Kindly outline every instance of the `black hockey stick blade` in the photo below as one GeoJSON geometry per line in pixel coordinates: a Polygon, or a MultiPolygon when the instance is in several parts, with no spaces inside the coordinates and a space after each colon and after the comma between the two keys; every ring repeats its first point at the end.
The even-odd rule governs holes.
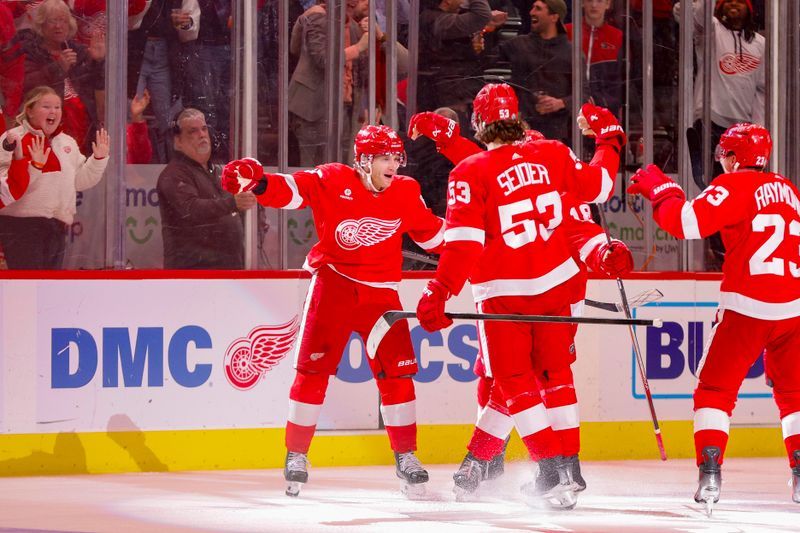
{"type": "MultiPolygon", "coordinates": [[[[561,323],[594,324],[607,325],[648,326],[660,327],[663,322],[659,319],[644,319],[585,317],[577,317],[538,315],[497,314],[475,313],[463,313],[457,312],[444,314],[451,319],[528,322],[561,323]]],[[[396,310],[383,313],[371,330],[368,336],[366,346],[367,353],[370,358],[374,358],[378,347],[383,338],[395,322],[402,319],[415,318],[416,312],[396,310]]]]}
{"type": "MultiPolygon", "coordinates": [[[[629,304],[631,308],[643,306],[649,303],[659,300],[663,297],[663,293],[657,289],[648,289],[634,296],[629,299],[629,304]]],[[[613,312],[623,312],[624,310],[623,306],[617,303],[610,302],[598,301],[586,298],[584,302],[586,306],[613,312]]]]}

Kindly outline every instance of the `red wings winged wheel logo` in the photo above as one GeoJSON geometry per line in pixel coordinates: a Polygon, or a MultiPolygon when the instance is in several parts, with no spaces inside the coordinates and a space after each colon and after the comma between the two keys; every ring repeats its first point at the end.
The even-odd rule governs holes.
{"type": "Polygon", "coordinates": [[[240,390],[247,390],[253,387],[264,375],[281,361],[292,348],[299,329],[299,320],[297,316],[285,324],[273,326],[259,326],[252,330],[246,338],[239,338],[233,341],[226,351],[224,362],[225,375],[232,386],[240,390]]]}

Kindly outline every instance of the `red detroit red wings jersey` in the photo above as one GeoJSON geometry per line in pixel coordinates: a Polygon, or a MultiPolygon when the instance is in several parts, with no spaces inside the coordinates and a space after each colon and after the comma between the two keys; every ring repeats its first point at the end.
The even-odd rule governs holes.
{"type": "Polygon", "coordinates": [[[693,239],[704,238],[720,230],[726,249],[720,299],[720,306],[754,318],[777,320],[800,316],[800,203],[797,190],[791,182],[777,173],[746,171],[720,175],[707,189],[691,202],[685,202],[677,198],[669,199],[662,203],[653,215],[660,226],[678,238],[693,239]]]}
{"type": "Polygon", "coordinates": [[[565,144],[553,141],[538,141],[520,146],[507,145],[471,156],[459,163],[451,173],[448,185],[447,227],[445,233],[446,244],[437,273],[437,278],[454,293],[458,293],[469,274],[476,302],[500,296],[541,294],[575,276],[580,270],[571,252],[567,233],[562,225],[564,217],[561,192],[570,192],[575,198],[585,201],[605,201],[613,191],[613,181],[608,170],[600,166],[593,167],[577,161],[565,144]]]}
{"type": "Polygon", "coordinates": [[[374,194],[365,188],[354,168],[338,163],[332,163],[292,174],[269,174],[267,191],[259,197],[259,202],[266,206],[288,209],[311,207],[319,240],[307,255],[305,268],[313,272],[325,264],[346,277],[372,286],[396,288],[401,278],[402,256],[402,234],[408,232],[413,240],[425,250],[433,251],[443,243],[444,221],[429,210],[422,199],[419,185],[412,177],[396,176],[389,187],[381,193],[374,194]]]}

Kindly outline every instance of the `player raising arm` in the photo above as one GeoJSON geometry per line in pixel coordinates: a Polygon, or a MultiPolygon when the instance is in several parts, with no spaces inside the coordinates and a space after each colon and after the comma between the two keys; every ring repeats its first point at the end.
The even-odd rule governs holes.
{"type": "Polygon", "coordinates": [[[768,355],[765,362],[766,373],[774,382],[774,398],[779,409],[786,449],[793,472],[793,501],[800,503],[800,366],[796,363],[800,348],[800,201],[796,187],[784,176],[764,170],[771,152],[772,143],[768,130],[753,124],[735,124],[722,135],[717,154],[725,173],[716,178],[696,199],[686,202],[683,189],[653,164],[636,172],[627,192],[642,195],[652,202],[655,222],[674,237],[682,239],[700,239],[720,231],[726,250],[717,320],[698,368],[698,384],[694,394],[694,436],[699,477],[695,500],[706,505],[709,515],[720,494],[722,465],[729,433],[730,417],[736,402],[738,391],[749,369],[766,347],[768,355]]]}
{"type": "MultiPolygon", "coordinates": [[[[307,479],[308,453],[330,378],[335,373],[352,330],[358,332],[365,341],[372,327],[385,311],[401,308],[398,292],[402,261],[402,234],[407,232],[425,250],[436,251],[443,242],[443,221],[429,210],[422,201],[419,184],[411,178],[397,175],[398,168],[406,163],[403,143],[393,130],[385,126],[365,126],[356,135],[354,167],[332,162],[292,174],[265,174],[260,164],[252,159],[233,161],[223,171],[223,186],[227,191],[252,190],[262,205],[286,209],[312,208],[319,240],[307,255],[305,268],[313,273],[304,308],[295,359],[296,376],[290,392],[290,410],[286,428],[287,453],[285,475],[288,485],[287,494],[296,496],[307,479]]],[[[412,494],[419,494],[429,475],[414,454],[416,447],[416,423],[415,394],[412,377],[418,370],[407,323],[401,321],[394,325],[369,361],[381,398],[381,411],[396,462],[396,472],[412,494]]]]}
{"type": "MultiPolygon", "coordinates": [[[[476,491],[483,480],[498,478],[504,471],[504,449],[514,425],[498,389],[493,389],[494,380],[486,374],[485,354],[479,353],[474,370],[479,377],[477,391],[480,412],[467,454],[454,476],[455,490],[458,499],[464,499],[476,491]],[[491,459],[485,458],[498,449],[503,450],[491,459]]],[[[570,303],[573,316],[581,315],[586,286],[586,266],[609,277],[621,277],[633,268],[632,254],[623,242],[614,239],[609,246],[602,228],[592,221],[589,205],[573,201],[567,194],[562,194],[562,217],[573,257],[581,269],[581,282],[575,285],[578,292],[570,303]]],[[[579,491],[585,489],[586,483],[581,473],[578,455],[580,449],[578,404],[571,367],[545,369],[537,375],[537,381],[550,424],[562,444],[562,451],[579,491]]],[[[456,164],[482,150],[478,145],[461,136],[458,123],[441,115],[429,111],[413,115],[409,123],[409,136],[413,139],[422,134],[434,141],[439,152],[456,164]]],[[[544,141],[544,137],[540,132],[528,129],[519,144],[544,141]]],[[[601,144],[601,150],[615,149],[603,159],[607,165],[617,152],[615,147],[601,144]]],[[[588,105],[584,109],[588,117],[600,117],[594,106],[588,105]]],[[[580,172],[593,172],[591,166],[583,165],[580,172]]],[[[607,171],[616,173],[616,169],[612,167],[607,171]]]]}
{"type": "MultiPolygon", "coordinates": [[[[573,258],[564,228],[561,193],[571,192],[581,201],[605,201],[613,191],[612,169],[602,168],[593,173],[578,172],[583,166],[563,144],[546,141],[518,145],[525,136],[525,127],[519,118],[517,98],[511,86],[493,83],[484,87],[473,102],[476,136],[489,150],[468,157],[456,166],[449,177],[446,242],[434,279],[429,282],[418,305],[416,314],[423,328],[431,332],[448,326],[453,322],[444,315],[446,300],[459,292],[469,277],[479,312],[571,316],[570,304],[579,290],[579,266],[573,258]]],[[[509,322],[477,322],[482,352],[485,358],[487,376],[492,377],[501,396],[499,402],[507,408],[532,459],[540,464],[534,497],[557,507],[570,508],[575,505],[575,484],[560,441],[550,425],[537,383],[537,376],[546,369],[567,368],[574,360],[571,325],[550,323],[522,324],[509,322]]],[[[598,144],[606,142],[622,146],[624,135],[615,120],[598,137],[598,144]]],[[[495,448],[483,447],[484,461],[502,451],[502,440],[497,439],[495,448]]],[[[598,110],[596,119],[607,116],[598,110]]]]}

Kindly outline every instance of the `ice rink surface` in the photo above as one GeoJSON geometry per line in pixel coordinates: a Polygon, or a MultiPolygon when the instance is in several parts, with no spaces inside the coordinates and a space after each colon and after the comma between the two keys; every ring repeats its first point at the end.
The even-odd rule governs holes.
{"type": "Polygon", "coordinates": [[[11,478],[0,478],[0,532],[20,531],[35,532],[151,532],[206,531],[257,532],[511,532],[515,531],[602,532],[800,532],[800,505],[791,502],[787,461],[781,458],[729,458],[724,465],[722,498],[710,519],[692,499],[697,473],[692,460],[587,462],[582,467],[588,486],[572,512],[532,508],[524,503],[518,487],[532,476],[530,465],[520,462],[508,464],[506,476],[483,485],[476,501],[456,502],[451,491],[455,465],[433,465],[427,468],[431,475],[425,500],[411,501],[402,495],[392,466],[311,468],[309,481],[297,499],[285,496],[281,470],[157,473],[11,478]]]}

